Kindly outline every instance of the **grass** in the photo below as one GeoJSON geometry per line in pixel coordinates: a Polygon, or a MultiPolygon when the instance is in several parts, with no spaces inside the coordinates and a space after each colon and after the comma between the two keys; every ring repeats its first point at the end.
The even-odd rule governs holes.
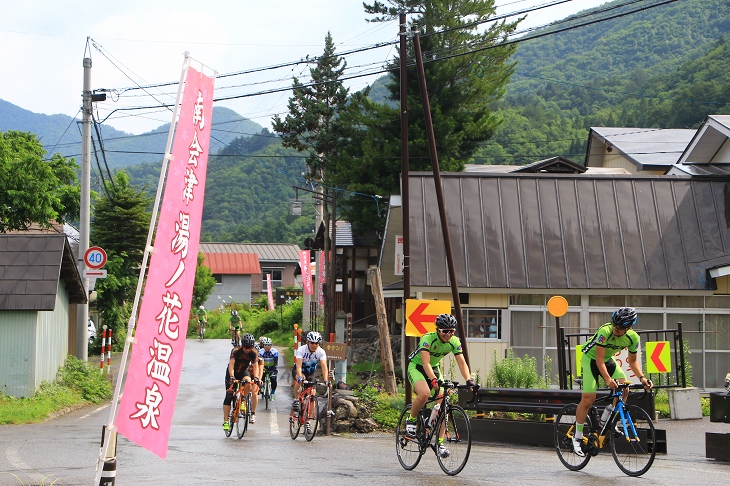
{"type": "Polygon", "coordinates": [[[98,367],[69,355],[65,365],[59,369],[58,378],[53,382],[43,382],[33,398],[18,398],[0,394],[0,424],[23,424],[39,422],[66,408],[89,404],[96,404],[112,396],[111,384],[106,377],[100,374],[98,367]]]}

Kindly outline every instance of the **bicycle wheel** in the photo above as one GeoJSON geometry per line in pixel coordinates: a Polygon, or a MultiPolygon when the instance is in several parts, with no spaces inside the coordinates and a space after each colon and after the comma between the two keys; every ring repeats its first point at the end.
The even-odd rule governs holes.
{"type": "Polygon", "coordinates": [[[653,463],[656,453],[656,434],[654,425],[648,413],[638,406],[628,404],[625,408],[627,426],[625,429],[619,413],[610,425],[611,434],[610,441],[612,454],[617,465],[624,473],[630,476],[639,476],[647,472],[653,463]],[[633,423],[633,428],[629,422],[633,423]]]}
{"type": "Polygon", "coordinates": [[[290,436],[292,440],[296,439],[299,433],[301,427],[301,423],[299,419],[299,414],[302,413],[302,406],[300,403],[300,410],[298,414],[297,412],[291,411],[289,420],[290,424],[290,436]]]}
{"type": "MultiPolygon", "coordinates": [[[[436,453],[438,462],[442,470],[447,474],[452,476],[457,474],[462,471],[466,464],[470,455],[471,443],[470,423],[465,411],[461,407],[457,406],[451,405],[447,414],[441,420],[445,425],[445,429],[443,445],[446,449],[445,453],[436,453]]],[[[441,427],[439,422],[436,427],[441,427]]]]}
{"type": "Polygon", "coordinates": [[[250,401],[249,397],[240,399],[240,404],[237,422],[236,423],[237,436],[240,440],[244,435],[247,429],[248,425],[248,417],[250,409],[250,401]]]}
{"type": "Polygon", "coordinates": [[[237,405],[238,401],[237,394],[234,393],[233,400],[231,404],[231,408],[229,413],[228,424],[229,425],[228,430],[224,430],[226,437],[230,437],[233,430],[233,428],[237,421],[236,417],[237,411],[237,405]]]}
{"type": "Polygon", "coordinates": [[[395,434],[396,442],[396,451],[398,459],[403,468],[407,470],[413,470],[418,464],[425,450],[420,444],[418,439],[407,436],[406,431],[406,419],[410,416],[411,406],[409,403],[404,409],[399,419],[395,434]]]}
{"type": "Polygon", "coordinates": [[[312,394],[308,396],[306,408],[306,419],[304,435],[307,441],[311,441],[316,434],[319,421],[318,414],[319,416],[318,402],[316,396],[312,394]]]}
{"type": "Polygon", "coordinates": [[[270,380],[268,376],[267,374],[267,376],[264,383],[263,391],[263,395],[265,403],[265,408],[267,411],[269,406],[270,390],[270,380]]]}
{"type": "MultiPolygon", "coordinates": [[[[575,414],[577,408],[577,404],[570,404],[563,407],[560,411],[554,418],[555,444],[557,455],[564,466],[570,470],[576,471],[584,468],[592,456],[591,452],[587,451],[584,444],[585,457],[580,457],[574,453],[572,442],[572,438],[576,430],[575,424],[576,420],[575,414]]],[[[584,426],[584,436],[588,436],[592,428],[590,416],[587,416],[584,426]]]]}

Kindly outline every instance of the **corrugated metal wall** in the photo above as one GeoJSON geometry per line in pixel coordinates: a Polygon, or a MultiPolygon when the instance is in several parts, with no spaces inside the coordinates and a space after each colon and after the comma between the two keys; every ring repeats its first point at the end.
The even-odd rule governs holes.
{"type": "Polygon", "coordinates": [[[0,313],[0,383],[3,393],[12,396],[21,397],[32,396],[35,389],[33,385],[35,355],[36,329],[36,319],[37,313],[33,311],[5,311],[0,313]]]}
{"type": "Polygon", "coordinates": [[[3,393],[17,397],[32,397],[42,381],[53,381],[56,377],[58,369],[66,359],[68,347],[68,312],[69,308],[68,297],[63,285],[59,284],[54,311],[6,311],[0,312],[0,383],[3,393]]]}

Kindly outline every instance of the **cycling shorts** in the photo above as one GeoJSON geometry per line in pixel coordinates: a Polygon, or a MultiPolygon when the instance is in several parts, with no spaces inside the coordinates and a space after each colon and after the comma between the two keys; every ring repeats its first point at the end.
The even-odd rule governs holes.
{"type": "MultiPolygon", "coordinates": [[[[423,366],[414,362],[410,362],[408,368],[408,379],[412,385],[418,381],[425,380],[431,389],[431,384],[426,375],[423,366]]],[[[440,379],[440,372],[439,368],[433,368],[437,379],[440,379]]]]}
{"type": "MultiPolygon", "coordinates": [[[[588,356],[584,354],[582,358],[582,373],[583,393],[595,393],[597,389],[597,381],[600,375],[596,361],[588,356]]],[[[618,366],[614,358],[612,357],[605,363],[609,375],[615,380],[625,379],[625,374],[622,368],[618,366]]]]}
{"type": "MultiPolygon", "coordinates": [[[[232,382],[228,370],[226,370],[225,379],[226,395],[223,404],[226,405],[230,405],[232,401],[233,396],[233,392],[230,390],[232,382]]],[[[242,381],[246,377],[250,377],[248,370],[244,370],[242,373],[234,375],[236,380],[242,381]]]]}

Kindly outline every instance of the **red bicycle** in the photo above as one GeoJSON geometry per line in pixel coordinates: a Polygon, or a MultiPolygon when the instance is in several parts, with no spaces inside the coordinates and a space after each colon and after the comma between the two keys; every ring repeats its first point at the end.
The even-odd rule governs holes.
{"type": "MultiPolygon", "coordinates": [[[[319,422],[319,410],[316,392],[316,385],[323,384],[318,381],[302,381],[299,397],[299,411],[292,410],[290,417],[290,435],[293,441],[298,437],[301,428],[304,426],[304,436],[307,441],[311,441],[315,436],[319,422]]],[[[330,391],[329,386],[327,388],[327,395],[330,391]]]]}

